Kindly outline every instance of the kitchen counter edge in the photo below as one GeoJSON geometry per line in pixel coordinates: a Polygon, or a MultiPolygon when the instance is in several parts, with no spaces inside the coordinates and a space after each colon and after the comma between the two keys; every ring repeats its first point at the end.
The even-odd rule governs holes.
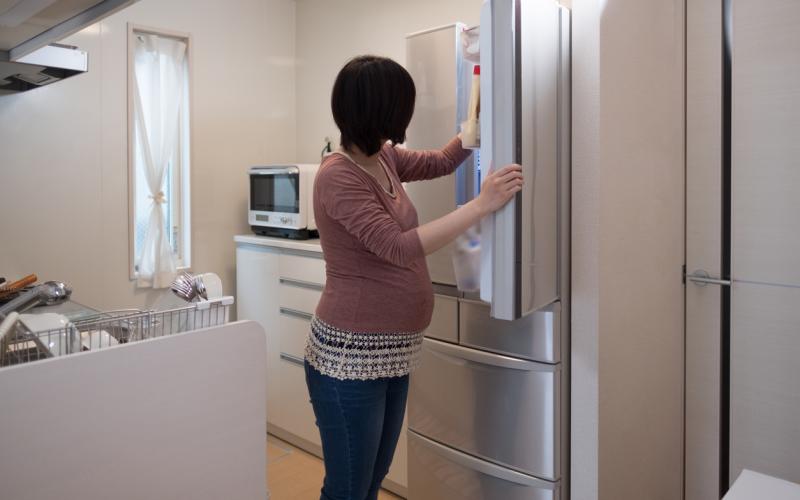
{"type": "Polygon", "coordinates": [[[253,234],[247,235],[236,235],[233,240],[238,244],[245,244],[270,247],[297,250],[311,252],[322,253],[322,249],[318,238],[305,240],[294,240],[283,238],[260,236],[253,234]]]}

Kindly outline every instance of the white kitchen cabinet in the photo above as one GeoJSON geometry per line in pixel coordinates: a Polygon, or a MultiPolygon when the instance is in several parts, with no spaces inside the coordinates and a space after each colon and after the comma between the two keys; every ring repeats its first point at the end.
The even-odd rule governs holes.
{"type": "MultiPolygon", "coordinates": [[[[238,318],[258,321],[264,328],[267,338],[267,420],[269,432],[317,456],[321,456],[321,444],[306,386],[303,365],[303,352],[310,325],[310,321],[320,297],[325,281],[325,266],[318,240],[298,241],[249,235],[236,236],[238,318]]],[[[407,489],[407,463],[406,426],[405,421],[392,465],[383,487],[405,497],[407,489]]]]}

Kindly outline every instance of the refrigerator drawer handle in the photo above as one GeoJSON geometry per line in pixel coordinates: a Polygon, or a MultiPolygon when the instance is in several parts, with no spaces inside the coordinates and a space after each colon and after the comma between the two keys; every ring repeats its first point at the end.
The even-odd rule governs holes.
{"type": "Polygon", "coordinates": [[[412,430],[408,431],[413,440],[446,460],[457,464],[467,469],[487,475],[501,480],[515,483],[524,486],[553,491],[558,487],[558,483],[550,482],[520,473],[479,459],[452,449],[428,439],[412,430]]]}
{"type": "Polygon", "coordinates": [[[524,371],[547,372],[554,372],[559,369],[558,365],[554,365],[523,360],[518,359],[498,354],[484,352],[426,338],[422,344],[435,352],[459,360],[465,360],[480,364],[497,367],[524,371]]]}

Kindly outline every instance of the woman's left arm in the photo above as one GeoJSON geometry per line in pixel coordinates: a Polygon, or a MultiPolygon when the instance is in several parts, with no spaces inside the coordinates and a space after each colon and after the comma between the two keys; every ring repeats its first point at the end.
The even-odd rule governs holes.
{"type": "Polygon", "coordinates": [[[463,148],[459,137],[455,137],[441,150],[417,151],[397,147],[393,148],[398,176],[402,182],[406,182],[432,179],[451,174],[473,151],[463,148]]]}

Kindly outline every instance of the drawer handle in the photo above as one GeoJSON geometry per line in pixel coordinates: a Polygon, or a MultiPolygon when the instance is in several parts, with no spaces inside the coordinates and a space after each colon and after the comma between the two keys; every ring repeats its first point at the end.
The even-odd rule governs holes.
{"type": "Polygon", "coordinates": [[[558,487],[558,483],[550,482],[501,467],[460,452],[430,440],[412,430],[409,430],[409,442],[412,446],[416,443],[427,448],[444,459],[470,470],[502,480],[514,483],[522,486],[553,491],[558,487]]]}
{"type": "Polygon", "coordinates": [[[554,365],[522,360],[498,354],[491,353],[487,353],[473,349],[449,344],[426,338],[423,340],[423,346],[438,354],[452,358],[460,362],[467,361],[484,365],[516,370],[540,372],[555,372],[559,369],[558,365],[554,365]]]}
{"type": "Polygon", "coordinates": [[[289,308],[280,307],[280,313],[284,315],[291,316],[306,320],[311,321],[313,317],[313,314],[308,313],[289,308]]]}
{"type": "Polygon", "coordinates": [[[293,364],[295,364],[299,366],[304,366],[304,359],[287,353],[281,352],[280,355],[280,359],[284,360],[293,364]]]}
{"type": "Polygon", "coordinates": [[[323,291],[324,286],[317,283],[281,277],[278,281],[282,284],[303,288],[319,291],[323,291]]]}

